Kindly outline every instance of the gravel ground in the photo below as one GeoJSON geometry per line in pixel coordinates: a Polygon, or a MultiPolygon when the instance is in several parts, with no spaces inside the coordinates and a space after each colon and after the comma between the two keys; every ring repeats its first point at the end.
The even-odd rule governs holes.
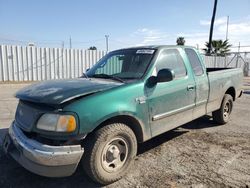
{"type": "MultiPolygon", "coordinates": [[[[245,93],[234,105],[234,109],[229,123],[222,126],[215,125],[210,116],[203,117],[159,136],[145,143],[139,145],[138,155],[132,168],[129,174],[121,180],[108,186],[109,187],[250,187],[250,95],[250,79],[246,79],[244,85],[245,93]]],[[[27,171],[10,158],[3,154],[1,146],[0,147],[0,187],[78,187],[99,187],[101,186],[91,182],[79,167],[77,171],[73,176],[66,178],[47,178],[38,176],[27,171]]],[[[12,96],[15,91],[26,84],[0,84],[0,143],[13,117],[15,109],[16,101],[12,96]]]]}

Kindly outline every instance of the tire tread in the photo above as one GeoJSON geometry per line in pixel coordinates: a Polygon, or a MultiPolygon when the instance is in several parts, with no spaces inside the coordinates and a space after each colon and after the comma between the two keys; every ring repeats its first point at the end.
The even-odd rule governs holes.
{"type": "Polygon", "coordinates": [[[212,112],[213,120],[218,123],[222,125],[227,123],[228,121],[229,120],[225,120],[223,114],[223,109],[225,108],[223,108],[226,102],[230,100],[231,100],[232,106],[233,109],[233,99],[231,95],[227,94],[225,94],[221,104],[220,109],[216,110],[217,111],[212,112]]]}
{"type": "MultiPolygon", "coordinates": [[[[96,170],[95,163],[95,156],[93,156],[97,153],[98,147],[108,135],[113,135],[117,133],[118,132],[125,132],[131,137],[133,144],[136,144],[138,144],[137,143],[135,135],[131,129],[126,125],[121,123],[115,123],[104,126],[96,131],[86,140],[84,148],[86,148],[86,152],[85,153],[82,161],[84,170],[87,175],[94,181],[104,185],[117,181],[122,178],[122,176],[126,173],[121,173],[117,176],[112,178],[109,178],[104,176],[96,170]]],[[[134,152],[132,155],[133,157],[136,155],[137,149],[137,145],[135,147],[135,151],[131,151],[134,152]]],[[[130,164],[126,169],[126,171],[129,170],[130,164]]]]}

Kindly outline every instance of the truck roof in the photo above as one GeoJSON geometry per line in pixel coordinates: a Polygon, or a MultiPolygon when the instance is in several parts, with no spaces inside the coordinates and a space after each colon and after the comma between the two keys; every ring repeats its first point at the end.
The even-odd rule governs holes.
{"type": "Polygon", "coordinates": [[[170,48],[196,48],[192,46],[178,45],[145,45],[147,46],[142,46],[130,47],[121,49],[119,50],[130,49],[143,49],[141,48],[146,49],[155,49],[170,48]]]}

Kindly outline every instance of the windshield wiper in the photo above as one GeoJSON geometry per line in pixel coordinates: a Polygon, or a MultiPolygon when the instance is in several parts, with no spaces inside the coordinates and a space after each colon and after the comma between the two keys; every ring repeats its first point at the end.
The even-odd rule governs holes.
{"type": "Polygon", "coordinates": [[[132,80],[136,79],[140,79],[140,77],[123,77],[123,79],[132,79],[132,80]]]}
{"type": "Polygon", "coordinates": [[[82,76],[85,76],[83,77],[88,78],[87,74],[83,72],[82,76]]]}
{"type": "Polygon", "coordinates": [[[104,74],[95,74],[93,75],[92,76],[92,77],[97,78],[103,78],[106,79],[104,78],[112,79],[123,83],[126,82],[122,79],[116,76],[104,74]]]}

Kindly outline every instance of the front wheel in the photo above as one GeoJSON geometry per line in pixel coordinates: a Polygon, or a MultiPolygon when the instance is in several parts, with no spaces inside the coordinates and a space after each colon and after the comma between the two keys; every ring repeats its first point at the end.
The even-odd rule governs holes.
{"type": "Polygon", "coordinates": [[[231,114],[233,107],[233,99],[231,95],[227,94],[225,94],[225,95],[222,102],[220,109],[216,110],[217,111],[212,112],[213,120],[220,124],[226,124],[229,120],[229,118],[231,114]]]}
{"type": "Polygon", "coordinates": [[[137,141],[134,133],[129,127],[124,124],[118,123],[114,123],[103,127],[95,132],[86,140],[85,147],[85,151],[84,156],[82,160],[83,166],[86,173],[90,178],[96,182],[103,184],[109,184],[114,182],[122,178],[126,173],[129,169],[133,160],[136,155],[137,151],[137,141]]]}

